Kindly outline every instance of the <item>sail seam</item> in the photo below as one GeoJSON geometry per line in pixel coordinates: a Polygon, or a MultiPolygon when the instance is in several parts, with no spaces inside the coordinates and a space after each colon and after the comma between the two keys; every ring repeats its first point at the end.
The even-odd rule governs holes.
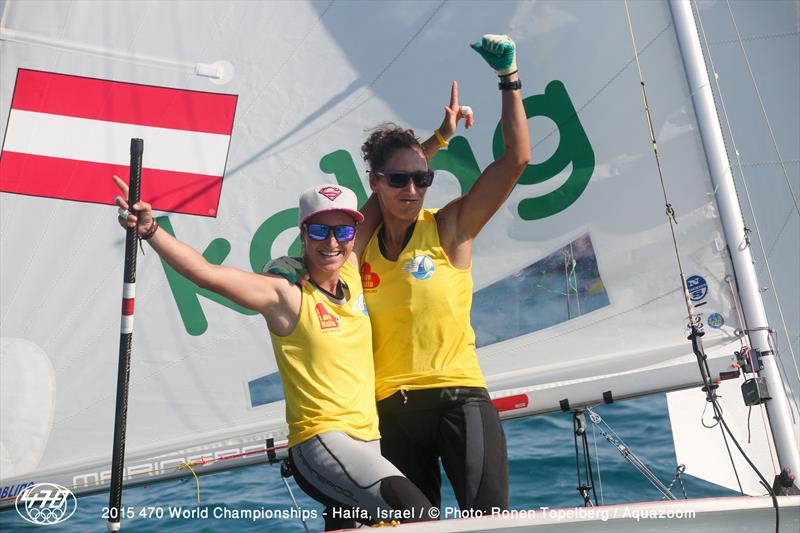
{"type": "Polygon", "coordinates": [[[747,42],[763,40],[787,38],[790,37],[796,37],[800,36],[800,31],[793,31],[789,32],[785,32],[765,34],[755,35],[739,38],[741,39],[727,39],[711,41],[706,42],[709,45],[714,45],[737,44],[740,42],[747,42]]]}

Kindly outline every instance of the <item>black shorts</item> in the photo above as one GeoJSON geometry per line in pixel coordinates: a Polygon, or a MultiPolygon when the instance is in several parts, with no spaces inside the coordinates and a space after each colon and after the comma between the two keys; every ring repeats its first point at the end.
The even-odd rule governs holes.
{"type": "Polygon", "coordinates": [[[486,389],[477,387],[449,387],[434,389],[400,391],[378,403],[382,454],[419,488],[436,508],[441,505],[439,458],[454,489],[461,510],[479,510],[489,514],[493,507],[508,509],[508,464],[505,438],[499,416],[486,389]]]}

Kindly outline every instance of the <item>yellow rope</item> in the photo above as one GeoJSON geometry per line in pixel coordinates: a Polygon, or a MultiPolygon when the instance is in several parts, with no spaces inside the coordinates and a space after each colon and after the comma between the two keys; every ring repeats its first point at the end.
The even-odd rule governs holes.
{"type": "Polygon", "coordinates": [[[191,472],[195,479],[196,483],[197,501],[199,505],[200,502],[200,485],[198,476],[194,470],[193,465],[197,464],[197,461],[190,460],[186,462],[179,465],[177,469],[179,470],[183,469],[187,469],[191,472]]]}
{"type": "Polygon", "coordinates": [[[373,528],[392,527],[396,527],[401,524],[396,520],[392,520],[391,522],[387,522],[381,521],[371,526],[373,528]]]}

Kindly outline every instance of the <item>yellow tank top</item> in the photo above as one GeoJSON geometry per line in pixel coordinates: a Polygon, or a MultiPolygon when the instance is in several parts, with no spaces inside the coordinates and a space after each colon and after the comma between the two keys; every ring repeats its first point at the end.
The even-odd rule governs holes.
{"type": "Polygon", "coordinates": [[[362,259],[361,272],[366,301],[370,311],[376,378],[376,399],[381,400],[399,391],[459,386],[486,387],[479,365],[475,348],[475,336],[470,321],[473,284],[470,269],[458,269],[452,265],[440,244],[434,210],[421,210],[409,242],[395,261],[389,261],[380,252],[377,229],[369,241],[362,259]]]}
{"type": "Polygon", "coordinates": [[[350,294],[349,300],[341,305],[334,303],[310,283],[304,284],[298,322],[291,334],[283,337],[270,333],[280,375],[282,380],[286,405],[286,417],[289,429],[288,445],[293,446],[325,431],[338,430],[360,440],[369,441],[380,438],[374,392],[374,367],[371,346],[371,328],[358,273],[354,265],[347,260],[340,272],[340,279],[348,285],[350,294]]]}

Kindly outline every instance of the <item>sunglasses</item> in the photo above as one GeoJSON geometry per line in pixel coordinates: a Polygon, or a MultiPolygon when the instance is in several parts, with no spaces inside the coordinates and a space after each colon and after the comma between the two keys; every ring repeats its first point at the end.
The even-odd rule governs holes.
{"type": "Polygon", "coordinates": [[[339,225],[331,226],[324,224],[305,224],[308,235],[312,240],[319,241],[327,240],[332,231],[335,238],[338,242],[348,242],[354,239],[356,232],[355,226],[351,225],[339,225]]]}
{"type": "Polygon", "coordinates": [[[413,180],[415,186],[421,188],[427,188],[432,184],[434,176],[434,170],[429,169],[424,171],[414,171],[410,172],[402,171],[386,171],[388,172],[373,171],[376,175],[387,178],[389,186],[396,188],[403,188],[407,186],[410,180],[413,180]]]}

